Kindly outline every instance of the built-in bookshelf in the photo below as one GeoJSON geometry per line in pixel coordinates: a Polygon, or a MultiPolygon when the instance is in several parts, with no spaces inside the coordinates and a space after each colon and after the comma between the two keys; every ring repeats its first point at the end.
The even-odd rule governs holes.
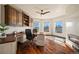
{"type": "Polygon", "coordinates": [[[22,15],[23,25],[29,26],[29,16],[24,13],[22,13],[22,15]]]}

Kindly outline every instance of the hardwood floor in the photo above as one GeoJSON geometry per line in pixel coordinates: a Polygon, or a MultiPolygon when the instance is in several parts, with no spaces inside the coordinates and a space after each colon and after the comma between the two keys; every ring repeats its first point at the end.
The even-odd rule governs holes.
{"type": "Polygon", "coordinates": [[[18,54],[71,54],[75,52],[65,44],[63,46],[58,44],[54,41],[49,39],[45,39],[45,46],[44,47],[38,46],[37,46],[32,42],[28,42],[22,43],[24,44],[18,43],[17,55],[18,54]]]}

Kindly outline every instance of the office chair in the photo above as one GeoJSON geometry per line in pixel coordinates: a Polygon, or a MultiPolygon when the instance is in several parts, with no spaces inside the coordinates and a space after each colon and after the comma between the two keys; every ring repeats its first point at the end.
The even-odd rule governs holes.
{"type": "Polygon", "coordinates": [[[26,38],[27,39],[31,41],[33,40],[33,36],[31,30],[32,29],[27,29],[25,30],[26,38]]]}

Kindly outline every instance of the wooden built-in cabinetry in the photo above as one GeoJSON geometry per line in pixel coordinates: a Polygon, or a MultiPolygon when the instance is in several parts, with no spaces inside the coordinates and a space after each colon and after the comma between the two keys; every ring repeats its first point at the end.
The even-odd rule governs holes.
{"type": "Polygon", "coordinates": [[[8,5],[3,6],[5,7],[5,24],[8,25],[17,26],[21,25],[19,26],[25,26],[23,25],[28,26],[29,26],[29,16],[22,12],[21,12],[9,5],[8,5]]]}
{"type": "Polygon", "coordinates": [[[5,5],[5,24],[8,25],[17,25],[17,24],[19,20],[19,12],[15,9],[12,7],[8,5],[5,5]]]}
{"type": "Polygon", "coordinates": [[[22,15],[23,25],[29,26],[29,16],[24,13],[22,13],[22,15]]]}

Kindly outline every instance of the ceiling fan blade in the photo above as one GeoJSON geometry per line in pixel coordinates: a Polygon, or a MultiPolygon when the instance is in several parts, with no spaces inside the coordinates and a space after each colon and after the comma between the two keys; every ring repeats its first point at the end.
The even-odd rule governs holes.
{"type": "Polygon", "coordinates": [[[44,15],[48,13],[50,13],[50,11],[43,12],[43,10],[42,9],[39,13],[38,11],[35,12],[41,15],[44,15]]]}
{"type": "Polygon", "coordinates": [[[46,11],[48,12],[44,12],[44,14],[50,13],[50,11],[46,11]]]}

